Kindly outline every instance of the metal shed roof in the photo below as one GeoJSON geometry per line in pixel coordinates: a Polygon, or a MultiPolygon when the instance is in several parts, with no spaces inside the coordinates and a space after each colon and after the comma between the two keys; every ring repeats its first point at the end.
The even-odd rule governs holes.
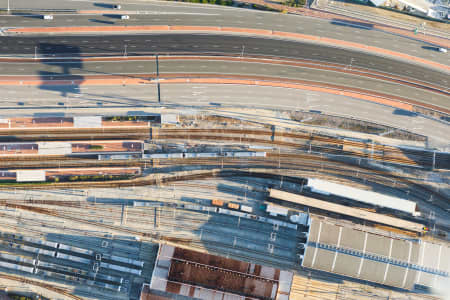
{"type": "Polygon", "coordinates": [[[72,144],[69,142],[38,142],[38,155],[67,155],[72,153],[72,144]]]}
{"type": "Polygon", "coordinates": [[[19,182],[31,182],[46,181],[46,172],[43,170],[18,170],[16,173],[16,181],[19,182]]]}
{"type": "Polygon", "coordinates": [[[101,128],[102,126],[102,117],[100,116],[77,116],[73,118],[74,120],[74,127],[77,128],[101,128]]]}
{"type": "Polygon", "coordinates": [[[388,208],[405,212],[414,215],[416,214],[416,203],[405,199],[390,196],[375,192],[360,189],[319,179],[312,178],[308,178],[308,182],[307,186],[311,188],[312,191],[316,191],[322,193],[327,193],[369,204],[388,208]]]}
{"type": "MultiPolygon", "coordinates": [[[[424,275],[418,277],[422,273],[434,280],[440,277],[446,277],[445,270],[449,262],[442,256],[442,262],[433,264],[434,268],[426,265],[423,256],[432,261],[439,260],[424,246],[415,242],[376,234],[349,227],[346,227],[319,219],[313,218],[311,223],[309,235],[302,266],[339,274],[378,283],[406,289],[412,289],[416,282],[416,275],[418,280],[424,275]],[[427,251],[427,255],[422,255],[427,251]]],[[[433,282],[424,283],[417,281],[417,283],[430,286],[433,282]]]]}

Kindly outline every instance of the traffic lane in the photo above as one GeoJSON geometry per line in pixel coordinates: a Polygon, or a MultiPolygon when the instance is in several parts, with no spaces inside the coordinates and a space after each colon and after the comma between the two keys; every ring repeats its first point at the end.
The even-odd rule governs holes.
{"type": "Polygon", "coordinates": [[[75,109],[89,108],[90,113],[93,109],[100,114],[113,108],[126,107],[130,111],[139,111],[147,109],[164,107],[177,109],[183,111],[210,108],[225,109],[229,106],[236,107],[261,108],[289,110],[314,110],[326,113],[340,115],[396,127],[429,137],[429,146],[438,148],[449,147],[448,137],[450,133],[450,126],[446,125],[441,122],[418,115],[404,114],[393,108],[386,106],[342,96],[324,93],[284,88],[234,85],[200,84],[167,84],[161,83],[161,94],[162,104],[158,103],[156,85],[82,86],[73,88],[61,86],[56,89],[42,89],[37,86],[0,86],[0,116],[9,117],[13,111],[15,115],[25,115],[30,112],[40,111],[47,113],[58,111],[68,113],[75,109]],[[20,101],[24,105],[17,105],[20,101]]]}
{"type": "MultiPolygon", "coordinates": [[[[398,96],[450,109],[450,104],[447,96],[421,89],[381,80],[333,71],[318,70],[309,68],[263,63],[235,62],[204,60],[159,60],[159,73],[163,78],[165,73],[180,73],[221,74],[276,77],[282,79],[303,79],[314,82],[326,83],[356,88],[398,96]]],[[[70,75],[76,76],[93,75],[129,75],[138,78],[141,73],[143,78],[147,78],[151,74],[156,74],[156,60],[137,61],[81,62],[47,63],[7,63],[0,67],[0,73],[17,76],[24,75],[41,75],[43,80],[51,76],[55,79],[59,76],[70,75]]]]}
{"type": "MultiPolygon", "coordinates": [[[[118,12],[128,10],[146,10],[153,11],[159,9],[172,9],[176,11],[184,12],[204,10],[221,10],[229,8],[229,7],[211,5],[194,5],[180,2],[146,1],[135,2],[125,1],[105,1],[73,0],[32,0],[34,1],[26,0],[10,0],[10,7],[13,9],[28,10],[38,10],[45,9],[66,10],[111,10],[111,12],[118,12]],[[121,4],[121,10],[112,9],[114,4],[121,4]]],[[[0,7],[6,7],[6,0],[2,0],[0,3],[0,7]],[[5,1],[4,5],[2,5],[2,1],[5,1]]]]}
{"type": "Polygon", "coordinates": [[[448,58],[438,52],[423,47],[429,44],[420,41],[380,31],[347,26],[334,20],[327,20],[301,16],[262,12],[258,11],[234,8],[218,10],[204,9],[200,6],[197,11],[175,11],[165,8],[138,15],[130,15],[130,20],[120,20],[120,11],[114,11],[110,14],[100,15],[55,15],[53,20],[48,21],[38,17],[17,16],[5,17],[0,17],[0,26],[4,27],[69,26],[138,25],[178,25],[234,27],[264,29],[299,33],[338,39],[386,49],[424,58],[442,63],[448,63],[448,58]]]}
{"type": "Polygon", "coordinates": [[[356,51],[296,41],[225,35],[195,34],[157,34],[149,35],[77,36],[54,37],[4,37],[0,38],[3,55],[36,55],[40,57],[61,55],[75,57],[88,54],[103,55],[130,55],[177,53],[218,54],[223,53],[235,55],[261,55],[321,61],[376,70],[435,84],[447,89],[449,85],[449,74],[445,73],[419,65],[356,51]]]}

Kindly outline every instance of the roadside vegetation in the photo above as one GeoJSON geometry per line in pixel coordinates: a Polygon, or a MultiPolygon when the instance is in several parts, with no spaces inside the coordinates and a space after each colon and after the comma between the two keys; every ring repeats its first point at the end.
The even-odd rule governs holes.
{"type": "Polygon", "coordinates": [[[287,6],[296,7],[303,7],[305,5],[306,1],[307,0],[288,0],[282,3],[282,4],[287,6]]]}
{"type": "MultiPolygon", "coordinates": [[[[248,8],[266,11],[280,12],[280,10],[274,9],[263,5],[253,4],[237,1],[236,2],[232,0],[169,0],[167,1],[183,2],[196,3],[211,4],[225,6],[233,6],[243,8],[248,8]]],[[[303,0],[298,0],[301,1],[305,1],[303,0]]]]}

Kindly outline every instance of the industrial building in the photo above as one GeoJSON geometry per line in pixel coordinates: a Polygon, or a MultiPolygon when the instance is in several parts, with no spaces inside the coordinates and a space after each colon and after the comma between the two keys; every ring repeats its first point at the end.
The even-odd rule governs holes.
{"type": "Polygon", "coordinates": [[[162,244],[159,251],[152,277],[150,288],[154,290],[164,291],[177,294],[206,300],[215,299],[243,300],[248,299],[273,299],[288,300],[293,274],[287,271],[279,270],[274,268],[198,252],[162,244]]]}
{"type": "Polygon", "coordinates": [[[375,233],[334,223],[322,217],[311,218],[310,229],[302,266],[308,268],[329,272],[405,289],[413,289],[416,284],[430,287],[441,278],[449,277],[450,270],[450,246],[445,244],[438,244],[416,240],[396,238],[375,233]]]}
{"type": "Polygon", "coordinates": [[[404,199],[383,194],[371,191],[364,190],[353,187],[335,183],[325,180],[314,178],[308,178],[306,186],[313,192],[328,195],[332,195],[349,199],[374,206],[383,207],[413,215],[419,217],[420,213],[415,202],[404,199]]]}

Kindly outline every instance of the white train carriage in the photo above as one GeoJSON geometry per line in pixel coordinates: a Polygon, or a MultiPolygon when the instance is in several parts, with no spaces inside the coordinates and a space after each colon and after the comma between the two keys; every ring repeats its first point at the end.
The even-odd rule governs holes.
{"type": "Polygon", "coordinates": [[[103,268],[114,270],[120,272],[129,273],[140,276],[142,272],[142,270],[133,269],[125,267],[107,263],[101,261],[100,266],[103,268]]]}
{"type": "Polygon", "coordinates": [[[59,243],[61,244],[58,245],[58,249],[66,250],[69,251],[82,254],[89,255],[93,255],[94,253],[94,251],[86,249],[73,246],[71,246],[59,243]]]}
{"type": "Polygon", "coordinates": [[[224,152],[223,155],[225,157],[266,157],[266,152],[224,152]]]}
{"type": "Polygon", "coordinates": [[[153,154],[144,154],[143,157],[145,159],[179,159],[183,158],[183,153],[155,153],[153,154]]]}
{"type": "Polygon", "coordinates": [[[5,253],[0,253],[0,256],[1,258],[13,261],[21,263],[25,263],[33,265],[35,265],[36,261],[35,259],[30,259],[19,256],[9,254],[5,253]]]}
{"type": "Polygon", "coordinates": [[[48,246],[49,247],[56,248],[58,244],[58,243],[47,241],[39,239],[37,239],[30,237],[23,237],[23,240],[28,242],[40,245],[48,246]]]}
{"type": "Polygon", "coordinates": [[[213,153],[213,152],[211,153],[184,153],[184,157],[187,158],[212,158],[219,157],[219,154],[217,153],[213,153]]]}
{"type": "Polygon", "coordinates": [[[105,258],[114,261],[130,264],[141,268],[143,267],[144,263],[143,261],[140,261],[129,258],[118,256],[111,255],[107,254],[103,254],[103,258],[105,258]]]}
{"type": "Polygon", "coordinates": [[[113,282],[119,285],[123,283],[123,277],[119,277],[115,276],[107,275],[100,273],[95,273],[95,278],[103,280],[105,280],[113,282]]]}
{"type": "Polygon", "coordinates": [[[43,249],[30,246],[26,245],[21,245],[20,248],[21,249],[28,252],[34,253],[40,255],[46,255],[54,257],[56,253],[57,252],[43,249]]]}
{"type": "Polygon", "coordinates": [[[101,282],[97,281],[96,282],[95,280],[94,285],[107,289],[116,290],[114,291],[119,291],[119,292],[121,291],[121,287],[120,285],[118,286],[114,285],[101,282]]]}
{"type": "Polygon", "coordinates": [[[56,256],[57,258],[64,259],[79,263],[86,264],[90,264],[91,262],[91,260],[89,259],[79,257],[71,255],[65,254],[58,252],[56,256]]]}
{"type": "Polygon", "coordinates": [[[140,154],[98,154],[98,160],[126,160],[135,159],[139,159],[143,156],[140,154]]]}
{"type": "Polygon", "coordinates": [[[1,261],[0,262],[0,267],[1,267],[14,270],[19,271],[25,272],[33,274],[35,273],[35,268],[33,267],[29,267],[20,265],[7,262],[1,261]]]}

